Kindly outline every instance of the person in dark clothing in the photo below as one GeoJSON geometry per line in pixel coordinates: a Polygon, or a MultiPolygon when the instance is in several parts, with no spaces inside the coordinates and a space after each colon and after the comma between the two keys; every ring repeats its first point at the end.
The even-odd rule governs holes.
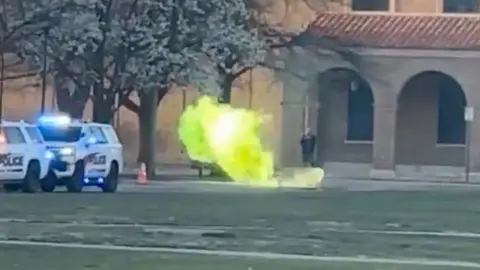
{"type": "Polygon", "coordinates": [[[309,130],[311,129],[307,129],[303,135],[300,141],[301,148],[302,152],[302,159],[304,166],[314,166],[314,154],[316,142],[316,136],[309,130]]]}

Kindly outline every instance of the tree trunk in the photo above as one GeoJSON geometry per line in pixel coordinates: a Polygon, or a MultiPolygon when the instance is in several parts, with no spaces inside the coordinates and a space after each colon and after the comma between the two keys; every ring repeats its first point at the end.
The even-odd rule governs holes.
{"type": "Polygon", "coordinates": [[[82,103],[78,100],[73,102],[76,104],[71,108],[69,114],[71,118],[77,119],[81,119],[83,118],[86,102],[82,103]]]}
{"type": "Polygon", "coordinates": [[[138,162],[141,163],[146,163],[147,161],[147,157],[149,146],[147,140],[148,142],[148,121],[145,121],[147,118],[148,113],[147,106],[142,106],[144,102],[141,100],[145,101],[145,97],[140,97],[140,107],[139,105],[137,116],[138,116],[139,132],[139,145],[138,162]]]}
{"type": "Polygon", "coordinates": [[[147,178],[151,179],[155,177],[156,159],[156,125],[157,119],[156,114],[157,110],[158,91],[149,91],[146,93],[142,93],[140,96],[139,125],[140,129],[140,149],[139,158],[143,160],[142,162],[145,162],[147,171],[147,178]]]}
{"type": "MultiPolygon", "coordinates": [[[[148,129],[149,122],[144,120],[148,118],[149,113],[147,104],[150,97],[143,93],[139,93],[140,101],[139,106],[131,103],[125,104],[127,109],[129,109],[137,114],[139,126],[139,150],[137,160],[139,162],[146,162],[148,154],[149,149],[151,149],[148,143],[148,134],[149,130],[148,129]]],[[[158,93],[155,110],[155,114],[154,115],[156,120],[156,115],[157,109],[161,101],[168,91],[168,89],[160,89],[158,93]]]]}
{"type": "Polygon", "coordinates": [[[114,111],[113,109],[114,105],[114,100],[109,93],[105,94],[106,91],[101,84],[97,84],[94,86],[93,107],[93,122],[104,123],[112,123],[113,119],[114,111]]]}
{"type": "Polygon", "coordinates": [[[220,84],[222,92],[219,98],[219,102],[221,103],[225,103],[226,104],[231,103],[231,94],[234,78],[232,75],[228,74],[226,74],[224,79],[221,85],[220,84]]]}
{"type": "Polygon", "coordinates": [[[98,99],[93,105],[93,117],[92,121],[94,122],[101,123],[111,124],[113,119],[114,113],[109,102],[102,100],[98,101],[98,99]]]}
{"type": "Polygon", "coordinates": [[[60,78],[55,78],[55,86],[56,104],[59,111],[68,114],[70,117],[80,119],[83,117],[84,110],[89,97],[89,89],[82,89],[77,86],[73,86],[76,88],[73,91],[70,89],[68,84],[62,82],[60,78]]]}
{"type": "Polygon", "coordinates": [[[137,114],[139,126],[139,149],[137,161],[147,165],[147,174],[149,177],[153,177],[155,173],[156,139],[156,135],[157,109],[161,101],[168,91],[168,88],[161,88],[156,91],[151,91],[147,92],[143,91],[138,92],[140,102],[138,105],[128,98],[121,100],[123,106],[133,112],[137,114]]]}

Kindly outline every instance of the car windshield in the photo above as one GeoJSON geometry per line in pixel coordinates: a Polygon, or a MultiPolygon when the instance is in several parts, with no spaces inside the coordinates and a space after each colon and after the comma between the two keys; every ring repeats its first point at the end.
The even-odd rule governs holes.
{"type": "Polygon", "coordinates": [[[82,128],[78,126],[66,126],[44,125],[39,125],[39,129],[45,141],[50,142],[76,142],[81,138],[82,128]]]}

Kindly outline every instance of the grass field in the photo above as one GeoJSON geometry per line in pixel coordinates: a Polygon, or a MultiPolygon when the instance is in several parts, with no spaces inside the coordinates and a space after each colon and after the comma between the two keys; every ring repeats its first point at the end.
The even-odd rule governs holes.
{"type": "MultiPolygon", "coordinates": [[[[232,193],[136,193],[100,194],[41,194],[35,195],[9,194],[0,196],[0,240],[43,241],[63,243],[103,244],[141,247],[184,248],[199,250],[218,250],[264,252],[318,256],[339,256],[357,258],[368,257],[409,261],[418,258],[434,261],[441,260],[480,263],[480,217],[479,192],[440,191],[430,192],[336,192],[305,191],[298,192],[232,193]]],[[[2,245],[0,249],[0,269],[38,270],[75,269],[193,269],[197,270],[226,269],[263,269],[267,270],[300,269],[407,269],[463,269],[461,263],[449,265],[424,266],[420,264],[370,263],[272,259],[172,254],[161,252],[117,251],[45,247],[2,245]]]]}
{"type": "Polygon", "coordinates": [[[453,269],[449,266],[442,267],[420,266],[408,266],[392,264],[344,263],[331,263],[304,261],[281,260],[279,261],[255,259],[243,259],[227,257],[207,256],[192,256],[151,253],[140,253],[95,251],[84,249],[72,249],[62,250],[63,254],[67,252],[68,256],[59,256],[59,249],[40,247],[13,247],[0,245],[1,250],[0,257],[0,264],[3,269],[41,270],[45,269],[52,270],[83,270],[87,269],[102,270],[121,269],[148,270],[157,269],[180,270],[192,269],[199,270],[253,270],[257,269],[266,270],[291,269],[306,270],[323,269],[346,270],[352,269],[359,270],[381,269],[386,270],[398,270],[405,269],[414,270],[453,269]]]}

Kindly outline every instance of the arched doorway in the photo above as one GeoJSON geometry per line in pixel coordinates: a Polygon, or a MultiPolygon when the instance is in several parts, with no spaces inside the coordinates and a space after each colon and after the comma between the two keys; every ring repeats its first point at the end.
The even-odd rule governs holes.
{"type": "Polygon", "coordinates": [[[373,125],[373,121],[374,103],[372,90],[369,84],[359,74],[352,70],[340,68],[329,70],[319,75],[318,86],[314,91],[316,92],[316,100],[319,105],[316,111],[316,128],[318,141],[317,146],[317,160],[320,165],[329,162],[371,163],[372,157],[373,125]]]}
{"type": "Polygon", "coordinates": [[[457,166],[462,165],[464,160],[465,127],[464,114],[464,109],[467,104],[465,94],[459,83],[449,75],[435,71],[427,71],[416,75],[409,79],[401,91],[397,99],[398,105],[396,135],[396,163],[407,165],[424,165],[457,166]]]}

